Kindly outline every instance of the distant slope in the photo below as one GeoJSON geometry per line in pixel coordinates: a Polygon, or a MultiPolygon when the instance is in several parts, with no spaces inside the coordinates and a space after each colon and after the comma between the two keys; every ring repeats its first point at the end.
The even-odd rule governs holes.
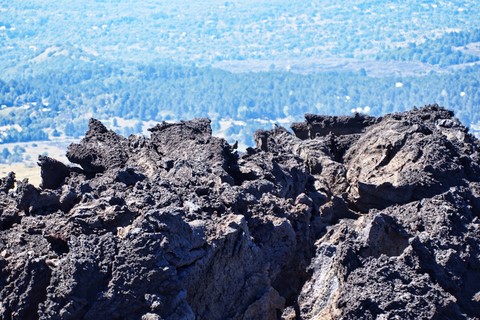
{"type": "MultiPolygon", "coordinates": [[[[480,126],[479,62],[480,8],[475,0],[431,2],[406,1],[399,3],[374,0],[358,1],[346,0],[341,5],[318,1],[302,2],[259,0],[193,2],[188,0],[172,1],[89,0],[78,3],[56,0],[4,2],[0,7],[0,144],[70,138],[84,135],[89,117],[95,117],[109,122],[115,130],[125,135],[142,132],[146,123],[205,117],[211,118],[214,132],[243,147],[253,144],[251,132],[258,128],[269,129],[275,124],[285,125],[301,119],[304,113],[349,114],[353,111],[377,115],[404,110],[427,103],[437,103],[454,111],[459,118],[473,130],[480,126]]],[[[8,157],[1,157],[0,161],[9,162],[8,157]]]]}

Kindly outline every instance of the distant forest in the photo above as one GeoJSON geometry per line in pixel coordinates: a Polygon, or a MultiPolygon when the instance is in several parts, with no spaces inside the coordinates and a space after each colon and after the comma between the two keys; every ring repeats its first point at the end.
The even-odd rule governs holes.
{"type": "Polygon", "coordinates": [[[403,48],[398,48],[385,52],[379,53],[375,56],[377,60],[392,61],[416,61],[444,67],[465,64],[480,61],[480,55],[478,51],[473,54],[469,54],[469,44],[476,44],[480,43],[480,29],[469,32],[450,32],[437,39],[429,39],[420,44],[412,43],[403,48]]]}
{"type": "MultiPolygon", "coordinates": [[[[247,0],[243,1],[212,0],[206,3],[181,0],[170,2],[151,0],[136,2],[117,0],[91,0],[79,2],[25,0],[0,3],[0,144],[78,138],[84,134],[90,117],[102,120],[111,128],[124,135],[139,133],[154,122],[207,117],[211,119],[214,133],[240,145],[253,145],[252,134],[257,128],[268,129],[276,124],[288,127],[292,121],[302,121],[305,113],[338,115],[362,112],[377,116],[434,103],[453,110],[458,118],[474,131],[480,128],[480,26],[478,1],[466,0],[386,2],[377,0],[361,1],[346,0],[339,3],[247,0]]],[[[4,159],[17,159],[23,149],[10,147],[3,154],[4,159]]]]}
{"type": "MultiPolygon", "coordinates": [[[[57,56],[49,60],[48,68],[41,68],[41,72],[27,74],[14,80],[0,81],[0,125],[3,129],[3,142],[43,140],[60,135],[79,137],[85,133],[88,118],[92,116],[102,119],[117,117],[142,121],[152,120],[157,121],[189,119],[196,117],[210,117],[215,131],[220,128],[219,119],[229,119],[245,121],[289,118],[301,121],[304,113],[337,114],[351,114],[352,109],[367,110],[373,115],[401,111],[426,104],[437,103],[454,111],[465,124],[479,123],[478,103],[480,99],[480,65],[474,65],[455,71],[407,77],[371,77],[364,71],[335,71],[304,75],[283,71],[233,73],[208,67],[185,66],[158,64],[135,64],[107,63],[96,60],[90,61],[74,60],[70,57],[57,56]]],[[[248,129],[231,127],[227,133],[238,134],[240,130],[248,129]]],[[[136,132],[135,127],[128,132],[136,132]]]]}

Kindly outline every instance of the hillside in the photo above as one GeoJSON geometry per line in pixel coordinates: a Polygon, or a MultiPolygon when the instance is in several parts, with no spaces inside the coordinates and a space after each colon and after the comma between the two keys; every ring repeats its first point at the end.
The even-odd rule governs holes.
{"type": "Polygon", "coordinates": [[[350,117],[307,114],[304,121],[292,125],[293,134],[280,126],[255,132],[256,147],[241,153],[225,140],[214,136],[208,119],[156,124],[150,131],[150,136],[120,136],[97,120],[91,119],[84,139],[69,146],[66,156],[74,167],[45,156],[39,156],[43,183],[37,188],[25,181],[16,181],[13,173],[2,179],[0,186],[0,318],[5,319],[429,319],[479,319],[480,315],[480,170],[479,141],[447,110],[434,104],[420,109],[374,117],[357,114],[350,117]]]}
{"type": "Polygon", "coordinates": [[[349,116],[354,111],[376,116],[408,110],[413,106],[437,103],[451,110],[473,132],[480,128],[479,104],[480,42],[480,8],[475,0],[421,1],[387,2],[378,0],[346,1],[336,4],[319,1],[298,2],[262,0],[220,1],[193,4],[189,1],[146,0],[139,3],[128,0],[88,0],[81,3],[59,0],[44,2],[27,0],[0,3],[0,161],[3,166],[31,163],[32,154],[17,151],[28,143],[57,142],[61,144],[84,135],[90,117],[101,120],[116,132],[125,136],[142,133],[152,122],[175,121],[200,117],[211,118],[214,135],[226,138],[231,145],[237,141],[242,150],[254,144],[252,137],[255,129],[271,129],[275,124],[285,126],[301,120],[305,112],[349,116]]]}

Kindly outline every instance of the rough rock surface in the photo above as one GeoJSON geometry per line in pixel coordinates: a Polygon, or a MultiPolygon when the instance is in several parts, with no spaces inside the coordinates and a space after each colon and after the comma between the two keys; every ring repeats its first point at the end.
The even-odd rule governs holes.
{"type": "Polygon", "coordinates": [[[121,137],[96,120],[91,120],[85,139],[70,146],[66,156],[77,166],[68,167],[49,157],[39,157],[43,181],[39,189],[25,181],[16,181],[13,173],[0,180],[0,319],[480,319],[480,167],[479,142],[445,109],[432,105],[418,110],[376,118],[359,116],[347,117],[306,116],[306,122],[292,125],[296,136],[281,127],[256,133],[257,146],[240,155],[224,140],[212,136],[209,119],[200,119],[172,124],[162,123],[151,129],[151,137],[121,137]]]}

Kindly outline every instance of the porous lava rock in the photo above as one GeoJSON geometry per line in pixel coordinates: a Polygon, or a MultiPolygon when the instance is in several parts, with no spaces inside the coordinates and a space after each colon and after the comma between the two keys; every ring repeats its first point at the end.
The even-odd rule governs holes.
{"type": "Polygon", "coordinates": [[[376,118],[367,116],[339,117],[307,115],[305,122],[293,124],[293,133],[281,127],[255,133],[256,146],[240,154],[224,140],[213,136],[208,119],[159,124],[151,129],[151,135],[123,137],[108,129],[99,121],[92,119],[83,141],[68,148],[67,157],[74,165],[68,166],[48,157],[38,157],[43,179],[40,188],[16,179],[13,173],[0,180],[0,319],[410,319],[480,319],[480,169],[479,142],[450,112],[435,104],[423,108],[376,118]]]}

